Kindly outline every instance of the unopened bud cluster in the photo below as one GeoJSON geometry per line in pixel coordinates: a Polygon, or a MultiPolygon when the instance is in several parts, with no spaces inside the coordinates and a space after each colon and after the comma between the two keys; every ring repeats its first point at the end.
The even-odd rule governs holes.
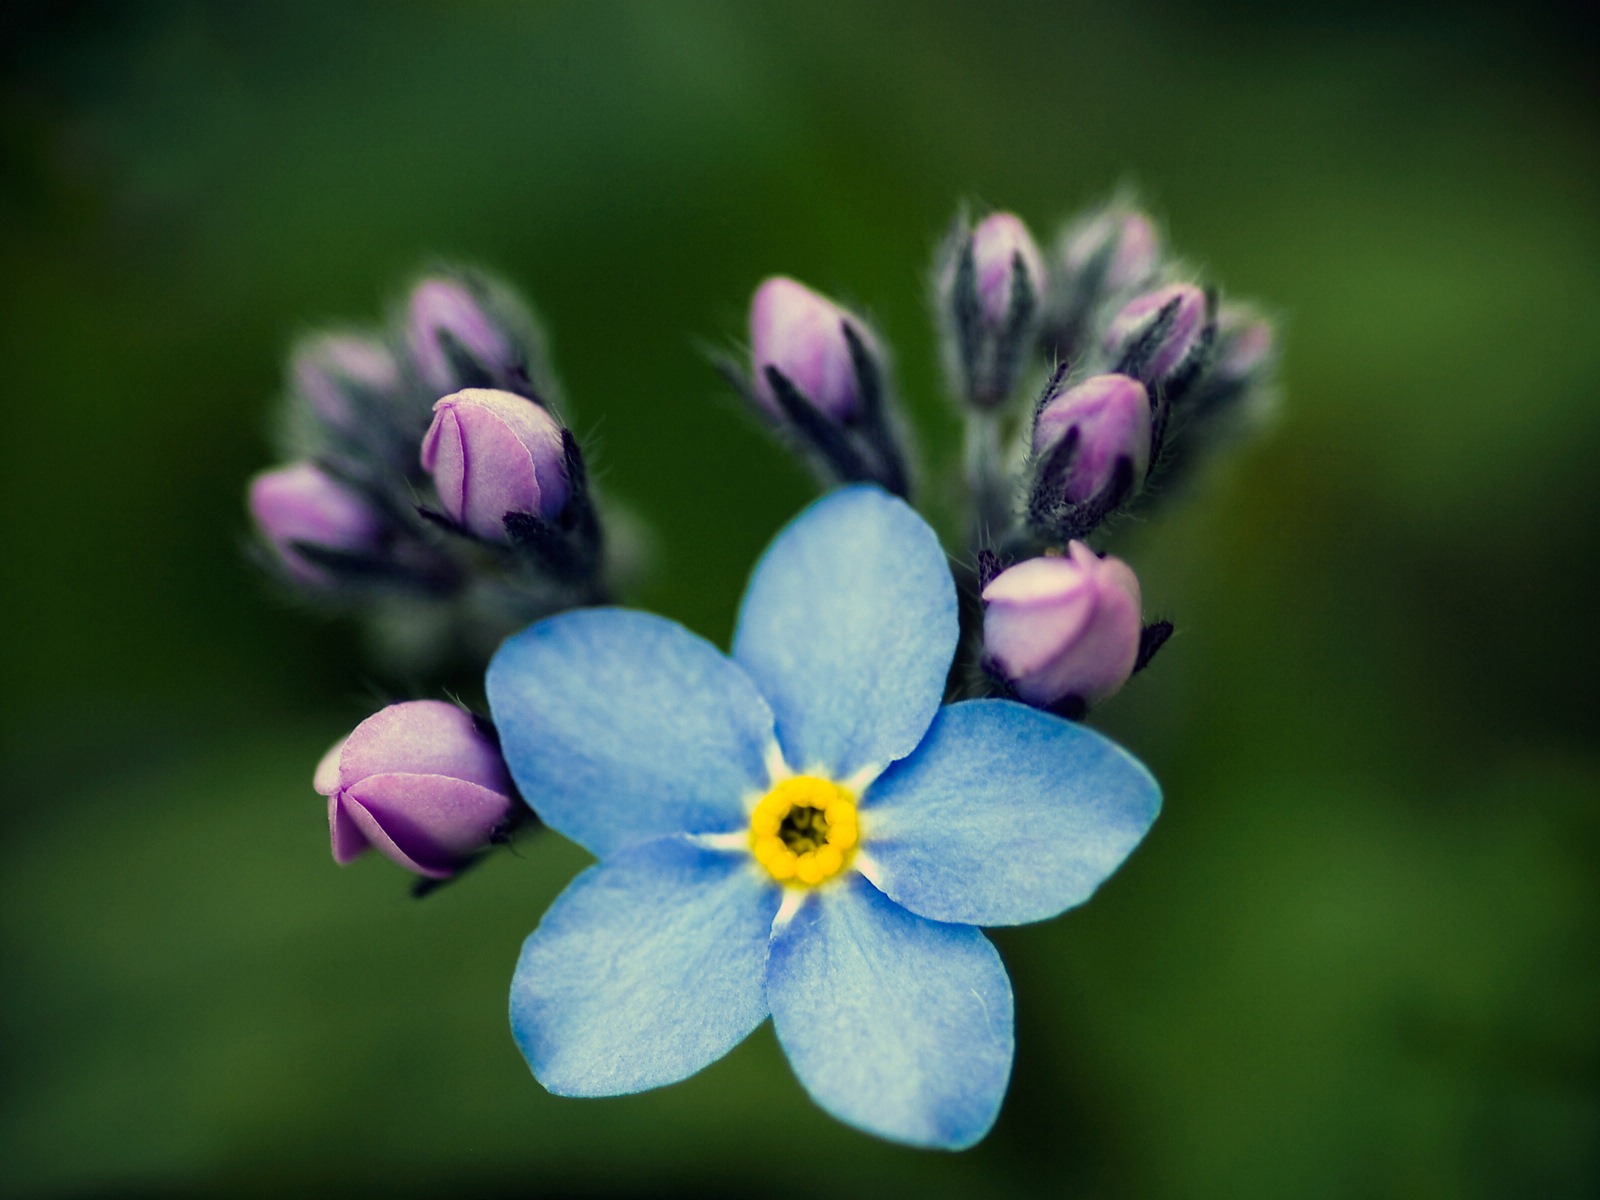
{"type": "Polygon", "coordinates": [[[398,607],[415,643],[418,629],[427,645],[411,645],[411,656],[436,662],[464,649],[479,654],[514,627],[572,603],[593,599],[600,592],[600,532],[577,443],[553,408],[555,387],[536,322],[507,287],[474,271],[444,270],[420,278],[384,327],[342,329],[302,339],[288,365],[282,446],[288,462],[259,474],[249,486],[249,506],[267,560],[296,593],[356,613],[381,630],[393,626],[398,607]]]}
{"type": "MultiPolygon", "coordinates": [[[[966,415],[970,549],[983,564],[968,581],[968,639],[991,687],[1071,716],[1115,692],[1172,632],[1167,622],[1143,623],[1139,587],[1131,567],[1090,547],[1116,513],[1165,493],[1163,483],[1259,421],[1270,407],[1275,353],[1272,326],[1246,305],[1219,301],[1217,290],[1169,254],[1155,220],[1121,197],[1069,220],[1045,250],[1020,216],[1004,211],[957,219],[938,250],[929,280],[949,392],[966,415]]],[[[861,316],[785,275],[761,282],[751,301],[747,364],[729,355],[720,364],[757,416],[829,481],[875,481],[905,496],[911,487],[910,451],[889,378],[886,342],[861,316]]]]}
{"type": "MultiPolygon", "coordinates": [[[[287,461],[254,477],[246,495],[263,560],[293,594],[355,616],[366,624],[387,661],[411,681],[432,679],[439,688],[476,673],[502,636],[534,619],[603,596],[601,529],[578,444],[555,410],[555,385],[537,325],[525,305],[505,286],[477,272],[453,269],[431,272],[414,283],[383,326],[342,328],[301,339],[290,353],[279,443],[287,461]]],[[[390,705],[365,720],[323,760],[314,784],[327,797],[333,857],[344,864],[370,847],[422,878],[424,888],[452,876],[508,836],[524,816],[489,724],[453,703],[423,699],[390,705]]]]}

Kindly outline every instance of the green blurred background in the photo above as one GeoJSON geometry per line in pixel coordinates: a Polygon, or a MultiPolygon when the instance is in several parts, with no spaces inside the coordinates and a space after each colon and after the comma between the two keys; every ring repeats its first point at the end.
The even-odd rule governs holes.
{"type": "Polygon", "coordinates": [[[1391,7],[1060,3],[33,3],[7,6],[0,113],[0,360],[6,385],[3,781],[0,799],[0,1191],[29,1197],[383,1190],[393,1195],[695,1194],[1319,1197],[1591,1196],[1600,1191],[1600,666],[1594,630],[1600,537],[1600,147],[1593,17],[1529,4],[1411,14],[1391,7]],[[310,767],[383,687],[342,628],[289,608],[243,562],[242,481],[269,461],[266,423],[289,335],[330,317],[372,315],[425,254],[456,254],[497,268],[536,299],[602,482],[658,529],[660,571],[637,599],[723,642],[755,551],[810,495],[809,482],[725,403],[696,342],[736,335],[754,282],[778,269],[861,303],[882,322],[940,481],[948,479],[956,423],[940,399],[921,285],[930,248],[963,197],[1014,208],[1041,230],[1123,181],[1138,183],[1181,247],[1235,295],[1258,295],[1287,317],[1286,419],[1172,513],[1127,529],[1119,544],[1180,636],[1100,721],[1153,765],[1169,798],[1151,839],[1090,905],[1049,924],[997,934],[1019,992],[1017,1072],[997,1129],[977,1150],[955,1157],[887,1147],[828,1120],[797,1088],[767,1030],[687,1084],[631,1099],[551,1099],[529,1077],[506,1029],[505,990],[520,941],[583,857],[552,836],[417,905],[383,860],[334,869],[310,767]]]}

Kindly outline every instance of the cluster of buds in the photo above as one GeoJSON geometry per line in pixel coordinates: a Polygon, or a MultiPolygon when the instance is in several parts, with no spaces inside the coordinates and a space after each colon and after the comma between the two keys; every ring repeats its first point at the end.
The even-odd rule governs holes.
{"type": "Polygon", "coordinates": [[[342,329],[301,340],[291,355],[281,444],[289,463],[257,475],[249,488],[249,506],[268,564],[296,594],[359,614],[385,630],[394,628],[396,605],[403,606],[410,630],[425,629],[432,642],[419,656],[441,662],[464,648],[478,654],[513,627],[600,594],[601,531],[578,444],[554,409],[555,386],[536,322],[508,288],[476,272],[445,269],[417,281],[384,329],[342,329]]]}
{"type": "MultiPolygon", "coordinates": [[[[286,463],[260,473],[249,484],[248,499],[263,562],[293,594],[364,619],[410,680],[444,686],[476,673],[501,637],[531,620],[603,597],[601,528],[578,442],[557,414],[556,387],[538,326],[526,306],[505,286],[475,271],[437,270],[416,281],[383,328],[346,328],[305,338],[291,352],[280,440],[286,463]]],[[[391,705],[369,718],[327,756],[315,774],[315,788],[328,797],[333,857],[344,864],[371,846],[420,878],[423,891],[478,860],[489,846],[507,840],[524,815],[490,726],[454,704],[424,700],[391,705]]]]}
{"type": "MultiPolygon", "coordinates": [[[[959,216],[937,253],[930,279],[950,396],[966,415],[971,567],[966,581],[967,654],[980,672],[951,673],[957,691],[979,685],[1073,717],[1113,693],[1147,662],[1172,631],[1167,621],[1143,622],[1138,582],[1129,566],[1090,547],[1115,515],[1166,490],[1161,485],[1258,421],[1270,406],[1275,355],[1272,326],[1246,306],[1220,302],[1215,288],[1195,279],[1168,252],[1155,221],[1121,197],[1068,221],[1046,254],[1018,215],[959,216]]],[[[720,364],[759,418],[804,455],[827,481],[874,481],[905,495],[910,459],[887,386],[885,343],[859,317],[791,279],[773,276],[758,287],[751,305],[749,369],[730,356],[720,364]]]]}
{"type": "MultiPolygon", "coordinates": [[[[1014,453],[978,459],[974,491],[1006,489],[1017,501],[991,518],[978,540],[979,662],[991,685],[1026,702],[1075,718],[1113,693],[1149,662],[1173,631],[1170,622],[1143,620],[1139,582],[1129,565],[1090,546],[1113,515],[1152,494],[1180,468],[1219,444],[1222,429],[1237,430],[1263,410],[1273,361],[1271,327],[1242,308],[1219,305],[1215,289],[1193,280],[1167,252],[1151,217],[1119,198],[1066,224],[1046,268],[1045,300],[1031,351],[1044,380],[1030,409],[1014,410],[1014,453]]],[[[968,395],[967,403],[991,409],[1017,401],[968,395]]]]}

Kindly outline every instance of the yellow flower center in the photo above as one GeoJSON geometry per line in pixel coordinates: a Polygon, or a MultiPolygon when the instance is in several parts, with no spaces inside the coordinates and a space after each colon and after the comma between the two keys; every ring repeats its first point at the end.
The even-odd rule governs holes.
{"type": "Polygon", "coordinates": [[[755,857],[778,883],[814,886],[838,875],[849,863],[860,840],[855,796],[847,788],[815,776],[794,776],[778,784],[755,806],[750,823],[750,846],[755,857]]]}

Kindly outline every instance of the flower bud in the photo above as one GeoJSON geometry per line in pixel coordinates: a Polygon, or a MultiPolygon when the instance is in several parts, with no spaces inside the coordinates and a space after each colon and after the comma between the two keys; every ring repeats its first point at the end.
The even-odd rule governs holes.
{"type": "Polygon", "coordinates": [[[971,238],[980,313],[983,320],[992,330],[1000,330],[1007,324],[1012,311],[1014,263],[1020,257],[1035,306],[1040,302],[1045,286],[1045,269],[1041,255],[1025,224],[1013,214],[998,211],[981,221],[972,232],[971,238]]]}
{"type": "Polygon", "coordinates": [[[1025,560],[998,574],[984,590],[984,644],[987,664],[1027,703],[1045,707],[1072,698],[1089,705],[1116,692],[1131,675],[1138,656],[1141,632],[1140,589],[1133,571],[1118,558],[1100,558],[1082,542],[1073,541],[1066,555],[1025,560]]]}
{"type": "Polygon", "coordinates": [[[325,334],[298,343],[291,358],[290,375],[293,388],[328,427],[346,433],[358,432],[364,400],[395,395],[403,387],[399,366],[387,346],[377,338],[355,334],[325,334]]]}
{"type": "Polygon", "coordinates": [[[1169,465],[1180,473],[1205,454],[1214,453],[1269,421],[1280,401],[1275,379],[1278,356],[1277,333],[1272,323],[1248,304],[1231,303],[1222,305],[1217,313],[1214,346],[1203,373],[1198,376],[1192,391],[1182,399],[1187,412],[1183,439],[1169,465]]]}
{"type": "Polygon", "coordinates": [[[990,410],[1004,403],[1011,395],[1018,376],[1035,345],[1045,301],[1046,275],[1042,257],[1025,224],[1013,214],[997,211],[970,228],[962,217],[941,247],[935,273],[944,360],[953,391],[976,409],[990,410]]]}
{"type": "Polygon", "coordinates": [[[1133,367],[1142,379],[1151,382],[1163,380],[1174,373],[1199,346],[1206,332],[1208,303],[1204,291],[1190,284],[1172,284],[1144,294],[1129,302],[1112,320],[1106,336],[1106,351],[1119,358],[1128,353],[1161,317],[1162,311],[1175,304],[1169,323],[1154,344],[1147,347],[1142,362],[1133,367]]]}
{"type": "Polygon", "coordinates": [[[548,520],[560,515],[570,496],[561,428],[544,408],[518,395],[491,389],[466,389],[440,399],[434,406],[434,419],[422,443],[421,463],[433,478],[441,504],[451,519],[484,540],[498,541],[506,538],[504,519],[510,513],[526,513],[548,520]]]}
{"type": "Polygon", "coordinates": [[[314,790],[328,797],[329,826],[334,860],[344,865],[372,846],[406,870],[431,878],[447,878],[484,846],[512,812],[514,788],[498,747],[469,712],[442,701],[423,700],[393,704],[367,719],[325,755],[314,772],[314,790]]]}
{"type": "Polygon", "coordinates": [[[1096,264],[1103,263],[1103,274],[1098,282],[1098,291],[1114,294],[1140,286],[1153,277],[1160,263],[1161,239],[1149,217],[1136,210],[1113,205],[1070,227],[1065,235],[1062,256],[1063,265],[1070,275],[1079,276],[1096,264]]]}
{"type": "Polygon", "coordinates": [[[442,276],[423,279],[411,292],[405,319],[406,346],[420,379],[437,397],[464,387],[498,386],[527,380],[527,353],[503,308],[505,304],[466,278],[442,276]]]}
{"type": "Polygon", "coordinates": [[[766,376],[766,368],[775,367],[814,408],[839,424],[849,423],[859,414],[862,397],[843,324],[849,322],[870,351],[875,345],[866,327],[848,311],[791,278],[775,276],[764,281],[754,293],[750,311],[750,333],[753,382],[756,398],[770,414],[781,419],[785,416],[766,376]]]}
{"type": "Polygon", "coordinates": [[[1085,503],[1109,484],[1120,459],[1127,458],[1132,466],[1131,486],[1137,487],[1148,468],[1152,433],[1152,412],[1146,388],[1136,380],[1121,374],[1098,375],[1054,395],[1037,414],[1033,435],[1033,453],[1044,461],[1072,430],[1077,430],[1071,458],[1060,481],[1065,501],[1075,504],[1085,503]]]}
{"type": "Polygon", "coordinates": [[[1230,304],[1222,307],[1218,315],[1217,350],[1213,374],[1230,381],[1244,381],[1260,373],[1276,355],[1276,338],[1271,322],[1246,305],[1230,304]]]}
{"type": "Polygon", "coordinates": [[[351,555],[370,555],[382,548],[389,532],[388,524],[363,496],[308,462],[299,462],[260,473],[250,481],[248,504],[260,534],[271,546],[292,577],[309,586],[325,586],[335,582],[325,568],[304,557],[299,548],[303,544],[351,555]]]}

